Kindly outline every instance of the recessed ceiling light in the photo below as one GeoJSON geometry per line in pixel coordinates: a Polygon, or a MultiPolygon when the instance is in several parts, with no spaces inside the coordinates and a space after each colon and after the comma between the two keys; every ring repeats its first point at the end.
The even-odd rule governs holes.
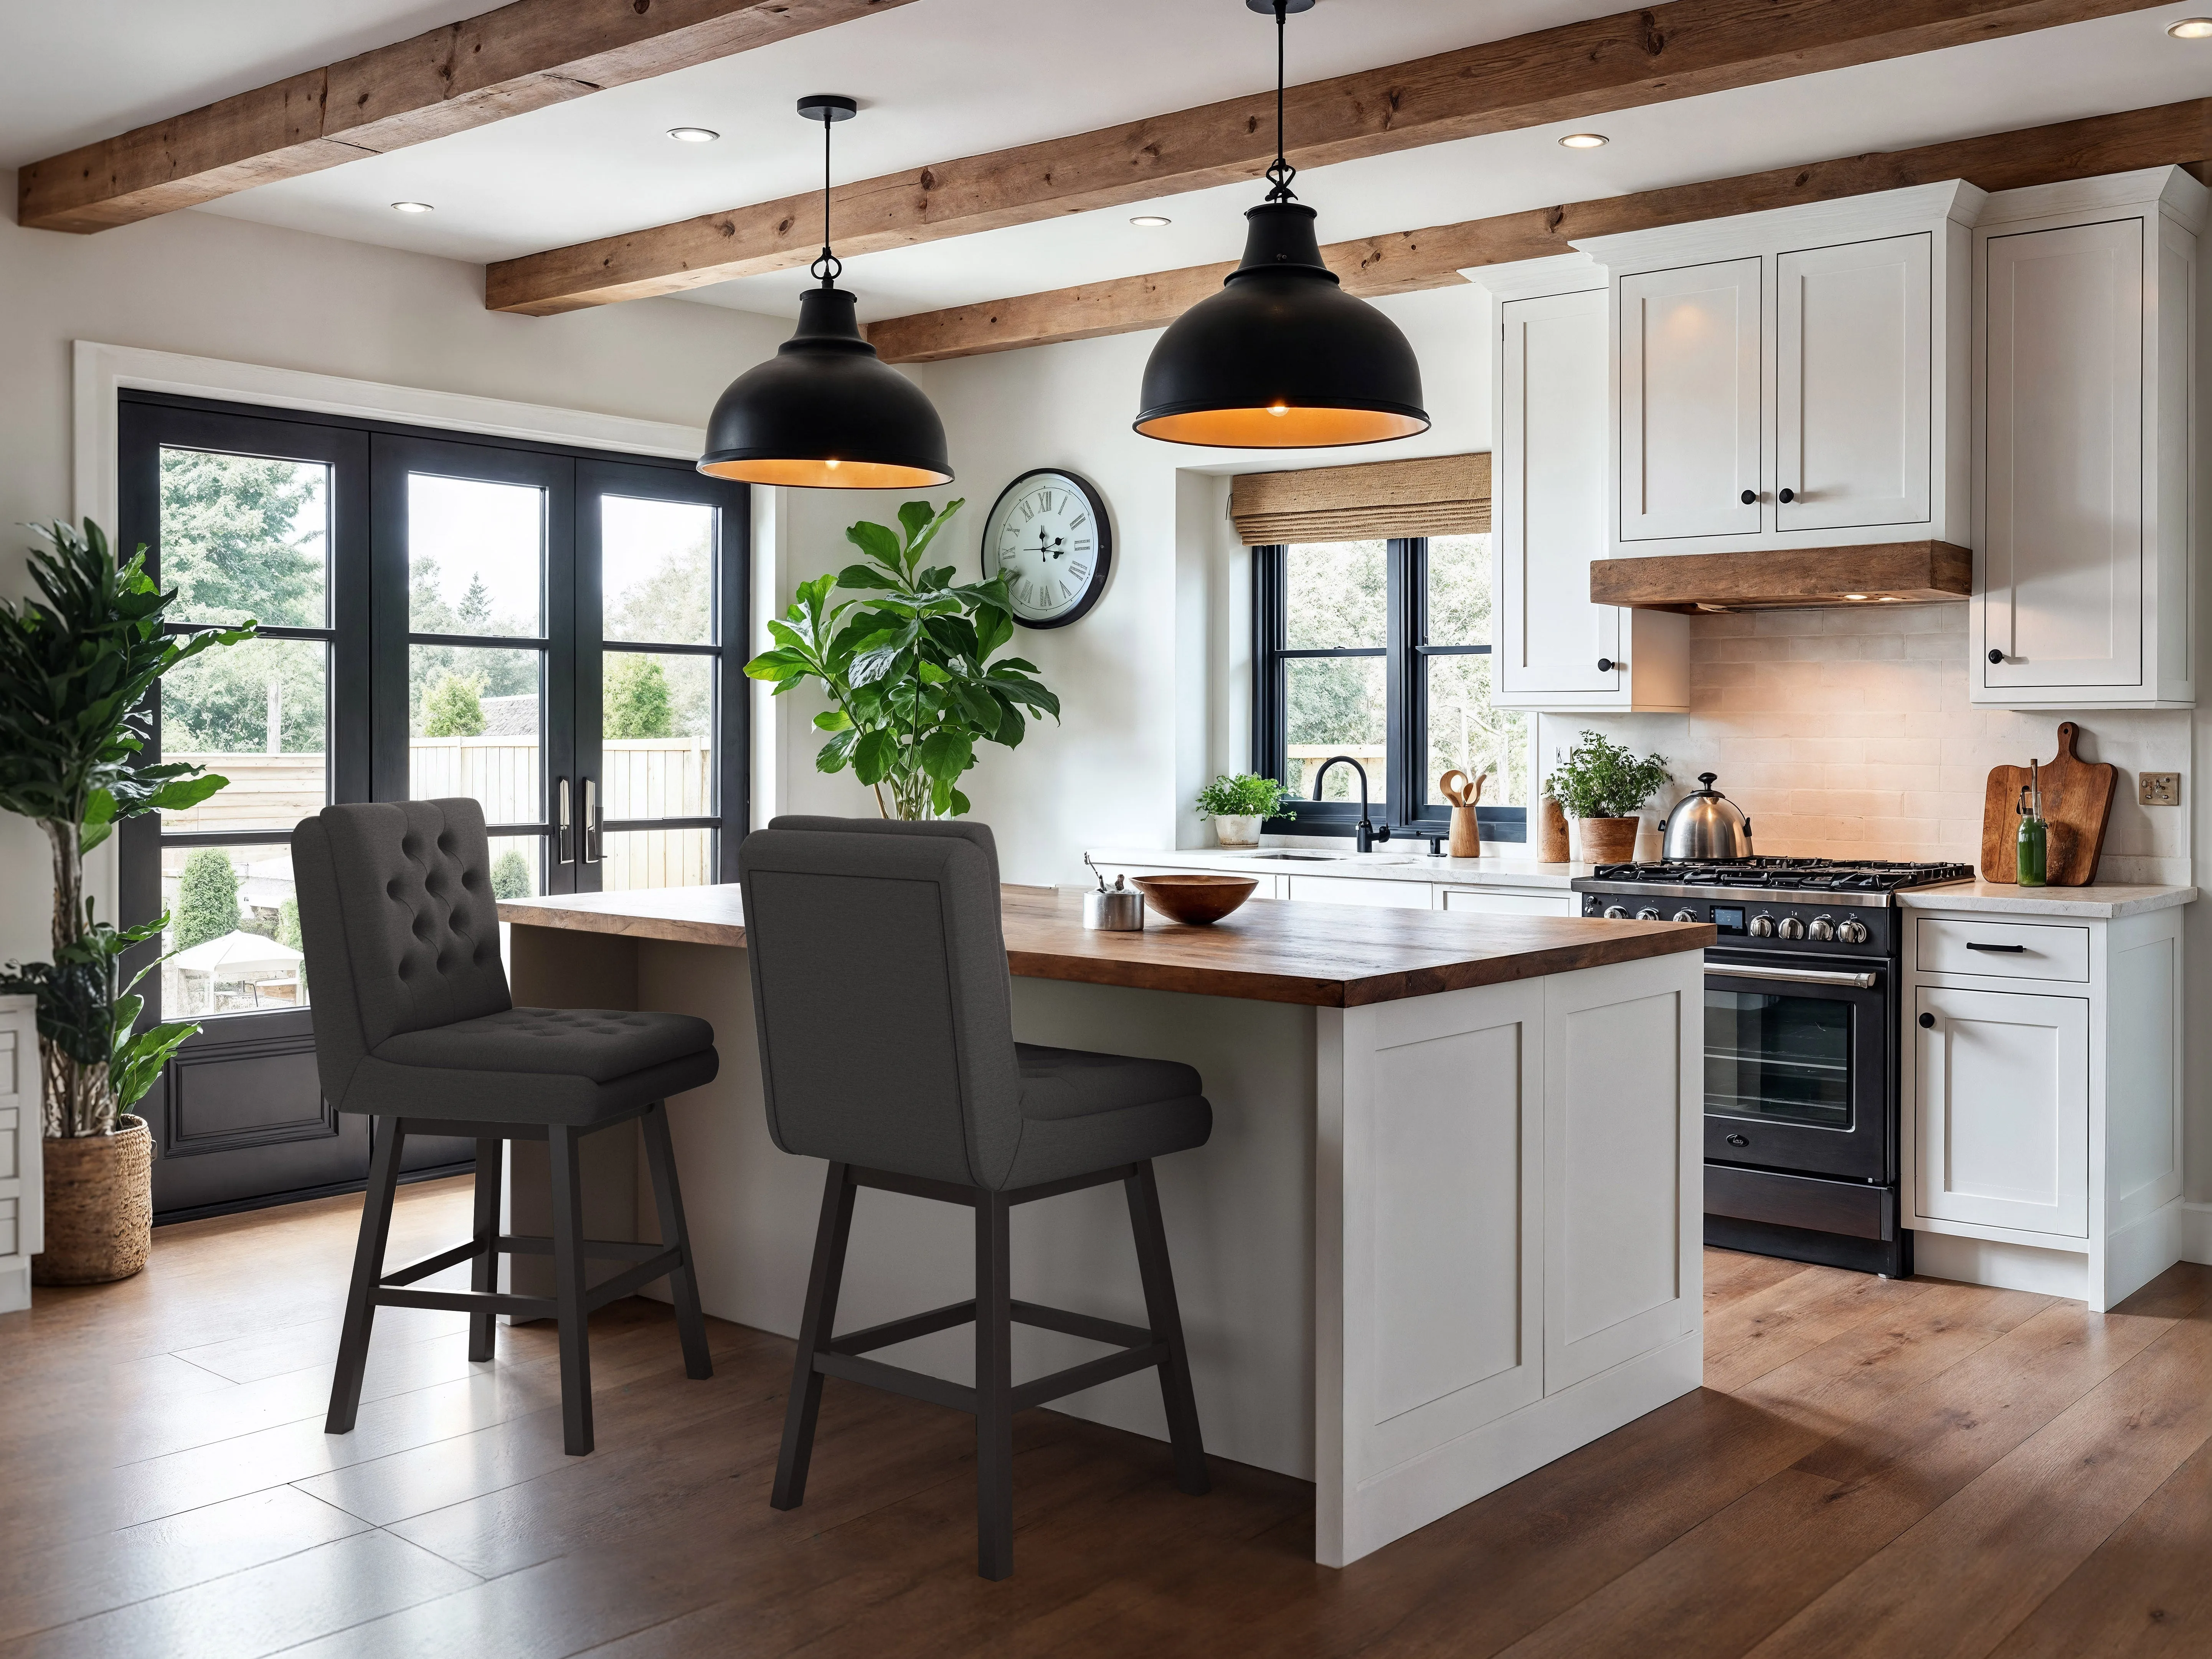
{"type": "Polygon", "coordinates": [[[705,143],[716,141],[720,135],[715,131],[696,126],[678,126],[667,130],[667,137],[678,142],[689,143],[705,143]]]}
{"type": "Polygon", "coordinates": [[[2180,20],[2168,26],[2166,32],[2174,38],[2191,40],[2212,38],[2212,17],[2191,17],[2180,20]]]}
{"type": "Polygon", "coordinates": [[[1883,595],[1879,597],[1878,602],[1887,603],[1900,602],[1896,595],[1883,595]]]}
{"type": "Polygon", "coordinates": [[[1169,226],[1172,222],[1168,216],[1157,215],[1139,215],[1132,217],[1129,222],[1135,227],[1152,228],[1169,226]]]}
{"type": "Polygon", "coordinates": [[[416,215],[428,213],[434,210],[430,204],[414,201],[401,201],[390,204],[392,209],[402,213],[416,215]]]}
{"type": "Polygon", "coordinates": [[[1580,132],[1564,136],[1557,142],[1564,147],[1579,149],[1592,149],[1605,146],[1610,141],[1606,135],[1592,132],[1580,132]]]}
{"type": "Polygon", "coordinates": [[[1863,601],[1869,597],[1864,593],[1844,593],[1841,598],[1850,601],[1863,601]]]}

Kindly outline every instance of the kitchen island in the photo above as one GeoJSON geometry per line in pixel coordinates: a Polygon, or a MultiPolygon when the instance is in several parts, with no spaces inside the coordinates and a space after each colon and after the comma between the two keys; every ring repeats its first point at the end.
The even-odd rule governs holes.
{"type": "MultiPolygon", "coordinates": [[[[1025,1042],[1183,1060],[1199,1068],[1217,1118],[1208,1146],[1160,1162],[1158,1176],[1208,1451],[1316,1481],[1317,1560],[1341,1566],[1699,1385],[1702,957],[1711,927],[1391,910],[1255,900],[1212,927],[1178,927],[1152,915],[1143,933],[1086,933],[1079,893],[1008,887],[1004,911],[1017,1037],[1025,1042]]],[[[799,1327],[822,1168],[775,1150],[764,1125],[738,889],[715,886],[503,902],[517,1003],[682,1011],[713,1023],[723,1065],[715,1084],[670,1103],[702,1301],[714,1316],[787,1335],[799,1327]]],[[[853,1328],[971,1295],[972,1221],[950,1206],[871,1191],[856,1215],[839,1323],[853,1328]]],[[[1121,1320],[1142,1320],[1143,1300],[1118,1192],[1095,1188],[1021,1208],[1015,1218],[1015,1295],[1121,1320]]],[[[599,1237],[650,1237],[632,1134],[617,1129],[588,1141],[587,1227],[599,1237]]],[[[1054,1409],[1165,1439],[1157,1386],[1132,1376],[1058,1402],[1054,1409]]],[[[908,1343],[898,1362],[965,1382],[973,1340],[962,1329],[908,1343]]],[[[1091,1358],[1091,1344],[1023,1327],[1015,1343],[1018,1376],[1091,1358]]],[[[542,1151],[515,1143],[511,1231],[538,1231],[542,1151]]]]}

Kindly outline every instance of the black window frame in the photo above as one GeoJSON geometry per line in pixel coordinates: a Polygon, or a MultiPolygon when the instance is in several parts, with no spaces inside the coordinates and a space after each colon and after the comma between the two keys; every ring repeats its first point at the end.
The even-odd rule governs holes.
{"type": "MultiPolygon", "coordinates": [[[[1251,769],[1286,781],[1288,775],[1287,663],[1294,659],[1381,657],[1385,664],[1387,801],[1370,818],[1404,836],[1449,834],[1451,808],[1427,801],[1428,659],[1437,656],[1493,654],[1493,645],[1438,645],[1427,641],[1427,536],[1386,539],[1385,639],[1382,647],[1291,647],[1287,645],[1287,543],[1254,546],[1251,552],[1254,682],[1251,769]]],[[[1267,833],[1351,837],[1360,817],[1358,801],[1300,801],[1296,819],[1270,818],[1263,827],[1267,833]]],[[[1526,806],[1478,806],[1478,822],[1485,842],[1526,843],[1528,834],[1526,806]]]]}

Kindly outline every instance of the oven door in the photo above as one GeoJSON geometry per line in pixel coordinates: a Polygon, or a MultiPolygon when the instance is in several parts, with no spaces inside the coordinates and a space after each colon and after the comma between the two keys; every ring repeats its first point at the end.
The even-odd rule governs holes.
{"type": "Polygon", "coordinates": [[[1890,968],[1884,963],[1708,951],[1705,965],[1705,1155],[1708,1160],[1807,1174],[1882,1182],[1895,1179],[1891,1031],[1894,1022],[1890,968]]]}

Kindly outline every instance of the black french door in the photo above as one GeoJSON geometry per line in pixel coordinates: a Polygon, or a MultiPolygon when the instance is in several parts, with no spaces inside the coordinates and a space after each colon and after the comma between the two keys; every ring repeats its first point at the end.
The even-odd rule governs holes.
{"type": "MultiPolygon", "coordinates": [[[[743,660],[748,512],[744,487],[701,477],[687,465],[127,392],[121,410],[119,544],[145,547],[156,579],[179,590],[172,624],[180,630],[259,618],[262,638],[196,658],[156,690],[155,755],[197,760],[232,781],[198,808],[127,825],[119,839],[123,918],[171,917],[147,1015],[204,1021],[140,1109],[155,1133],[155,1210],[164,1220],[347,1188],[366,1176],[367,1121],[331,1112],[315,1079],[311,987],[301,965],[289,852],[291,826],[329,802],[469,796],[482,803],[491,833],[494,886],[501,897],[727,879],[747,813],[743,660]]],[[[468,1165],[473,1143],[410,1139],[405,1164],[417,1175],[468,1165]]]]}

